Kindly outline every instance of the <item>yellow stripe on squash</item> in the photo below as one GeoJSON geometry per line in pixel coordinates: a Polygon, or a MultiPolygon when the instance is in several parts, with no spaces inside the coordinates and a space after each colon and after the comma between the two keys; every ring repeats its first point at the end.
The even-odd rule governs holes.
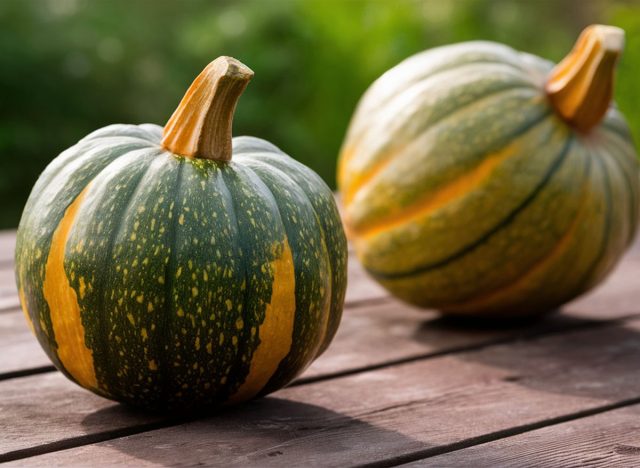
{"type": "Polygon", "coordinates": [[[463,197],[479,187],[490,177],[496,167],[511,156],[520,152],[522,146],[520,141],[516,141],[491,155],[487,156],[481,163],[469,172],[445,185],[434,193],[430,193],[426,198],[400,212],[379,220],[372,224],[351,228],[361,237],[370,237],[425,217],[459,198],[463,197]]]}
{"type": "Polygon", "coordinates": [[[81,385],[87,388],[94,389],[98,388],[93,359],[93,352],[85,345],[85,331],[81,320],[80,311],[76,293],[70,284],[64,267],[65,249],[70,232],[76,218],[80,206],[89,187],[88,185],[76,198],[66,211],[54,233],[46,265],[43,293],[50,310],[50,317],[55,339],[58,345],[57,353],[60,361],[68,373],[81,385]]]}
{"type": "Polygon", "coordinates": [[[293,257],[288,241],[285,239],[282,255],[271,263],[273,275],[272,293],[270,301],[265,310],[265,318],[258,331],[260,342],[252,357],[249,373],[241,386],[230,398],[228,402],[235,402],[247,400],[257,395],[264,387],[276,371],[280,363],[288,354],[292,345],[296,306],[295,301],[295,277],[293,257]]]}
{"type": "MultiPolygon", "coordinates": [[[[350,203],[356,196],[359,191],[379,174],[383,173],[384,169],[393,161],[395,157],[406,148],[403,146],[386,152],[369,168],[365,171],[361,173],[353,172],[348,184],[344,183],[345,188],[343,194],[344,204],[350,203]]],[[[349,160],[352,159],[356,149],[354,147],[344,151],[341,156],[339,162],[339,180],[347,180],[348,168],[349,160]]]]}

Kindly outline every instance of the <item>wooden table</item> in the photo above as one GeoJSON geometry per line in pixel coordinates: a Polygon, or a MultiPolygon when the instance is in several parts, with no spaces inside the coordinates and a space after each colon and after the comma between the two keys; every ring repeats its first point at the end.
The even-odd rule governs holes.
{"type": "Polygon", "coordinates": [[[416,310],[391,298],[365,275],[352,257],[346,308],[341,327],[330,349],[296,382],[271,396],[212,416],[188,419],[165,418],[137,412],[94,395],[71,383],[52,367],[27,328],[18,303],[12,271],[14,232],[5,232],[0,237],[0,460],[10,465],[110,465],[323,466],[393,466],[405,463],[416,466],[514,466],[640,465],[640,242],[636,244],[605,284],[591,294],[564,307],[562,312],[536,321],[500,326],[483,326],[441,319],[436,312],[416,310]]]}

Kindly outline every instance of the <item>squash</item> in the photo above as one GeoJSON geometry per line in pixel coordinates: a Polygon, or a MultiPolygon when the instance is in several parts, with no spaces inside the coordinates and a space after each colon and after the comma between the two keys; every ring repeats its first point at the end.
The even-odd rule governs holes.
{"type": "Polygon", "coordinates": [[[26,205],[19,227],[16,251],[16,274],[22,306],[36,337],[57,368],[76,383],[105,397],[150,410],[185,410],[234,403],[270,393],[287,384],[327,348],[339,325],[345,293],[347,252],[346,241],[332,192],[317,175],[267,141],[251,137],[230,138],[235,104],[254,72],[235,59],[223,56],[210,63],[194,82],[164,129],[155,125],[111,125],[93,132],[53,160],[36,183],[26,205]]]}
{"type": "Polygon", "coordinates": [[[625,119],[611,102],[615,66],[624,44],[624,32],[618,28],[594,24],[583,32],[571,54],[554,68],[550,62],[496,43],[478,41],[440,47],[412,56],[380,77],[363,96],[355,112],[340,155],[338,181],[342,196],[347,233],[362,264],[385,288],[403,300],[419,306],[436,308],[446,313],[503,316],[529,315],[551,310],[592,288],[609,273],[635,236],[640,203],[637,155],[625,119]]]}

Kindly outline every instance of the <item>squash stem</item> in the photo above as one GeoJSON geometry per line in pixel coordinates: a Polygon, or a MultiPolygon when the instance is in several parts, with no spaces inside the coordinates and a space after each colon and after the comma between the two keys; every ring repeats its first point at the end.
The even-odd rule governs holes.
{"type": "Polygon", "coordinates": [[[239,61],[230,57],[222,56],[211,62],[198,76],[190,86],[177,108],[165,126],[161,145],[171,152],[190,158],[200,158],[221,161],[230,161],[232,156],[232,122],[237,102],[253,75],[253,71],[239,61]]]}
{"type": "Polygon", "coordinates": [[[580,132],[586,133],[598,124],[606,113],[611,103],[616,65],[624,46],[624,31],[617,27],[601,25],[590,25],[582,32],[573,49],[551,72],[546,82],[545,89],[553,108],[560,117],[580,132]]]}

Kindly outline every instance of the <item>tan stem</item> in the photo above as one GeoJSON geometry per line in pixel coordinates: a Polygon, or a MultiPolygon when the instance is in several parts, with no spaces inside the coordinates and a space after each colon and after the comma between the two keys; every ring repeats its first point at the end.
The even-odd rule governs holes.
{"type": "Polygon", "coordinates": [[[545,88],[554,109],[565,121],[581,132],[587,132],[598,124],[607,112],[612,99],[616,64],[624,46],[624,31],[618,27],[599,25],[591,25],[583,31],[573,49],[551,72],[547,80],[545,88]]]}
{"type": "Polygon", "coordinates": [[[191,85],[175,111],[165,126],[161,143],[163,147],[174,153],[191,158],[201,158],[222,161],[230,161],[232,154],[232,121],[237,102],[253,75],[253,71],[236,59],[223,56],[210,63],[198,76],[191,85]]]}

